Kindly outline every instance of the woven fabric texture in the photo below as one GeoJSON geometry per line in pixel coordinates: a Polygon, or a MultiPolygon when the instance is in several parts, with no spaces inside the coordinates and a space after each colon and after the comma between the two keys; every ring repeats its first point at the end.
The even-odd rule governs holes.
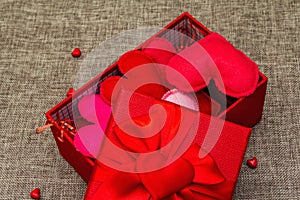
{"type": "Polygon", "coordinates": [[[188,11],[211,30],[218,32],[244,52],[259,65],[259,69],[269,78],[268,87],[263,118],[259,124],[255,126],[248,145],[245,160],[255,155],[259,161],[258,169],[252,170],[243,164],[233,199],[299,199],[300,161],[299,155],[300,111],[299,57],[300,53],[300,0],[268,0],[264,1],[220,0],[189,1],[129,0],[73,1],[68,0],[58,1],[42,1],[2,0],[0,4],[0,86],[0,199],[30,199],[29,192],[36,187],[40,187],[42,199],[82,199],[87,186],[76,173],[60,155],[49,129],[42,135],[36,135],[34,130],[45,122],[44,113],[63,99],[69,87],[73,85],[75,77],[85,58],[100,42],[120,32],[141,27],[157,26],[162,27],[172,21],[184,11],[188,11]],[[84,54],[78,59],[71,58],[70,53],[74,47],[80,47],[84,54]]]}

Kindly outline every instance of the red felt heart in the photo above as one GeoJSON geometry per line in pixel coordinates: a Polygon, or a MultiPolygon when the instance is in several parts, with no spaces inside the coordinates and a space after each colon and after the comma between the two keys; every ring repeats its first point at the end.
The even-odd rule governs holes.
{"type": "Polygon", "coordinates": [[[74,91],[74,89],[73,88],[69,88],[69,89],[66,95],[68,97],[73,95],[74,91]]]}
{"type": "Polygon", "coordinates": [[[171,68],[166,68],[166,74],[168,82],[177,88],[184,91],[191,91],[191,89],[198,91],[206,87],[212,79],[214,81],[215,85],[222,93],[232,97],[238,98],[250,95],[255,91],[259,78],[258,66],[243,53],[237,49],[223,37],[216,33],[211,33],[202,39],[196,42],[192,45],[171,58],[168,64],[171,68]],[[183,81],[182,76],[190,83],[188,85],[183,81]],[[175,69],[180,74],[172,73],[175,69]]]}
{"type": "Polygon", "coordinates": [[[101,88],[100,93],[106,103],[111,104],[112,96],[114,89],[117,90],[116,93],[118,93],[119,89],[115,87],[118,82],[119,81],[121,77],[119,76],[111,76],[101,83],[100,88],[101,88]]]}
{"type": "Polygon", "coordinates": [[[254,158],[247,160],[247,165],[252,168],[256,168],[258,163],[258,161],[256,157],[252,157],[254,158]]]}
{"type": "Polygon", "coordinates": [[[165,77],[162,72],[164,68],[161,67],[154,62],[153,59],[143,52],[138,50],[132,50],[122,55],[119,60],[118,63],[119,70],[128,78],[129,82],[124,85],[128,91],[132,91],[132,89],[136,89],[135,86],[138,85],[141,87],[137,88],[137,92],[145,95],[152,96],[157,98],[161,98],[166,91],[166,88],[162,86],[165,81],[165,77]],[[135,69],[135,72],[130,70],[135,69]],[[130,71],[132,73],[126,73],[130,71]]]}
{"type": "Polygon", "coordinates": [[[80,57],[81,56],[81,52],[79,48],[75,48],[72,52],[71,55],[74,57],[80,57]]]}
{"type": "Polygon", "coordinates": [[[30,194],[31,198],[36,199],[40,199],[40,188],[34,188],[36,189],[32,190],[30,194]]]}
{"type": "MultiPolygon", "coordinates": [[[[131,50],[133,51],[129,51],[121,56],[118,62],[118,66],[120,71],[124,74],[126,74],[126,73],[134,68],[147,64],[151,64],[154,63],[152,59],[143,52],[138,50],[131,50]]],[[[156,73],[154,71],[155,70],[157,70],[154,64],[153,65],[153,70],[150,74],[156,73]]]]}
{"type": "Polygon", "coordinates": [[[155,61],[155,62],[167,65],[170,59],[176,54],[176,50],[172,43],[167,40],[168,39],[160,38],[155,38],[151,40],[150,39],[149,43],[144,46],[143,51],[145,53],[155,61]]]}
{"type": "MultiPolygon", "coordinates": [[[[124,90],[132,91],[134,88],[134,81],[136,81],[140,78],[138,77],[134,79],[127,79],[117,76],[111,76],[103,81],[100,86],[100,89],[101,87],[100,93],[105,102],[109,104],[109,105],[113,104],[116,99],[112,99],[113,92],[115,92],[115,94],[118,94],[121,89],[126,89],[124,90]],[[118,85],[118,87],[116,87],[117,84],[120,79],[124,80],[122,81],[118,85]]],[[[136,92],[149,96],[151,96],[159,99],[163,96],[167,89],[165,87],[158,84],[152,83],[154,84],[146,84],[141,86],[136,89],[136,92]]],[[[142,78],[143,80],[143,77],[139,77],[142,78]]]]}

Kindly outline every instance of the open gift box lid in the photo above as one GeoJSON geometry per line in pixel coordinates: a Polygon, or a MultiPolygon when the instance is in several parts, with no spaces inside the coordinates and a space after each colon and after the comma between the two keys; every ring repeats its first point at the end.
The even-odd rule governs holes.
{"type": "MultiPolygon", "coordinates": [[[[231,199],[232,197],[251,131],[251,128],[245,127],[185,108],[172,103],[156,99],[136,93],[131,93],[124,90],[120,92],[118,100],[113,107],[114,112],[123,116],[129,111],[131,117],[136,124],[142,125],[141,122],[151,122],[149,115],[149,109],[157,104],[163,107],[167,114],[163,128],[157,134],[147,138],[137,138],[131,135],[127,135],[127,131],[121,130],[129,126],[128,118],[118,119],[116,124],[116,115],[110,119],[106,132],[106,137],[103,141],[99,155],[97,160],[84,198],[88,200],[97,199],[171,199],[231,199]],[[176,156],[179,149],[183,150],[181,154],[164,166],[160,167],[153,171],[149,170],[148,166],[153,164],[151,160],[143,159],[139,159],[144,155],[150,152],[157,150],[162,154],[167,153],[167,157],[171,154],[176,156]],[[190,128],[186,129],[184,134],[178,132],[180,123],[185,123],[190,124],[190,128]],[[124,99],[130,97],[129,102],[129,110],[124,105],[124,99]],[[113,151],[114,145],[124,150],[123,152],[113,151]],[[168,143],[172,143],[170,151],[159,151],[169,146],[168,143]],[[128,165],[129,159],[132,163],[128,165]],[[180,137],[176,138],[178,133],[180,137]]],[[[157,117],[161,116],[161,110],[156,112],[152,110],[152,117],[157,117]]],[[[145,158],[154,158],[150,156],[145,158]]]]}

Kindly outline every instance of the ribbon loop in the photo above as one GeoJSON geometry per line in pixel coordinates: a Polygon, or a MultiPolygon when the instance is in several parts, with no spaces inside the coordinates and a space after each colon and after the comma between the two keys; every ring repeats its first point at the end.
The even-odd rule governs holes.
{"type": "Polygon", "coordinates": [[[153,172],[143,173],[139,175],[140,179],[144,186],[149,192],[153,199],[162,199],[173,194],[191,184],[193,180],[194,174],[194,168],[189,162],[182,158],[180,158],[168,166],[162,169],[153,172]]]}

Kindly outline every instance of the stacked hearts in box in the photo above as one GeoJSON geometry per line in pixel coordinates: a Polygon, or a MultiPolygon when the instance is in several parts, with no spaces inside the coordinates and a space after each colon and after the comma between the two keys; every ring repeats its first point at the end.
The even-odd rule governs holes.
{"type": "Polygon", "coordinates": [[[84,199],[231,199],[242,163],[251,129],[261,118],[266,90],[267,78],[259,72],[256,64],[219,34],[211,32],[187,13],[184,13],[136,49],[127,52],[103,73],[72,94],[56,106],[46,113],[48,123],[51,128],[61,154],[89,185],[84,199]]]}

